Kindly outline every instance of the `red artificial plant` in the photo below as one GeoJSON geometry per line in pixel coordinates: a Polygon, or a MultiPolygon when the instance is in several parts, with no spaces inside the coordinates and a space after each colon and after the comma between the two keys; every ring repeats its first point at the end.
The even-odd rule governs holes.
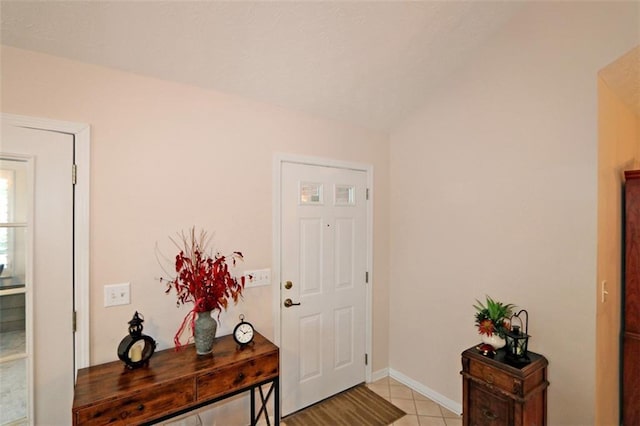
{"type": "Polygon", "coordinates": [[[165,293],[169,293],[173,287],[177,294],[177,307],[182,304],[193,303],[195,307],[186,314],[174,338],[176,350],[181,347],[180,337],[188,325],[193,336],[194,325],[196,313],[218,310],[218,317],[222,310],[226,310],[230,299],[236,304],[242,295],[245,283],[244,275],[239,280],[232,276],[229,270],[228,259],[234,267],[238,260],[243,260],[243,253],[236,251],[227,257],[218,253],[213,256],[206,253],[210,241],[205,230],[201,230],[197,239],[194,226],[186,236],[184,232],[179,234],[180,242],[170,238],[180,251],[175,258],[175,267],[176,277],[172,279],[161,278],[167,285],[165,293]]]}

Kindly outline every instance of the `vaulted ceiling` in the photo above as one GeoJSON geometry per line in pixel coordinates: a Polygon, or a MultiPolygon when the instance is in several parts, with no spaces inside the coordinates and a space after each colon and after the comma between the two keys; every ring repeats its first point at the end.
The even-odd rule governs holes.
{"type": "Polygon", "coordinates": [[[235,94],[383,131],[391,129],[428,99],[429,94],[494,32],[523,7],[521,2],[447,1],[401,2],[346,2],[140,1],[3,1],[0,6],[2,44],[235,94]]]}
{"type": "Polygon", "coordinates": [[[2,44],[231,93],[381,130],[388,130],[422,104],[442,79],[463,63],[468,55],[521,7],[521,3],[467,1],[383,2],[356,2],[130,1],[3,1],[0,10],[2,44]]]}

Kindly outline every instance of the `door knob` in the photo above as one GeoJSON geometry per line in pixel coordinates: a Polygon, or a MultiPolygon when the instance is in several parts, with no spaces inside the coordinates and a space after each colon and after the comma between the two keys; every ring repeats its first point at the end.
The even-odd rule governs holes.
{"type": "Polygon", "coordinates": [[[301,304],[299,303],[294,303],[290,298],[286,298],[284,302],[284,306],[288,308],[292,306],[299,305],[301,304]]]}
{"type": "Polygon", "coordinates": [[[291,281],[286,281],[284,286],[286,290],[287,289],[291,289],[293,285],[291,281]]]}

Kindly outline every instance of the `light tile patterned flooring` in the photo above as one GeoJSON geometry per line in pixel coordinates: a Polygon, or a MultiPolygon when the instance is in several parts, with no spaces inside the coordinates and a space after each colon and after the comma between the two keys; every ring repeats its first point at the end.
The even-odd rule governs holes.
{"type": "Polygon", "coordinates": [[[394,426],[462,426],[462,418],[458,415],[390,377],[387,377],[374,382],[367,384],[370,389],[407,413],[408,414],[392,424],[394,426]]]}

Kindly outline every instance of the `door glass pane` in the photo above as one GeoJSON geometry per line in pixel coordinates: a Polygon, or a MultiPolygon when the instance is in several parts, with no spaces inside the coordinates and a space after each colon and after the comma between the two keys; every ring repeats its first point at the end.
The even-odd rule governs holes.
{"type": "MultiPolygon", "coordinates": [[[[26,358],[0,363],[0,405],[2,408],[0,411],[0,425],[16,422],[22,419],[26,419],[27,413],[26,403],[27,399],[26,376],[26,358]]],[[[22,421],[16,424],[24,424],[22,421]]]]}
{"type": "Polygon", "coordinates": [[[27,289],[25,280],[27,259],[27,237],[28,200],[27,161],[0,158],[0,425],[11,424],[28,424],[27,414],[28,388],[26,367],[28,363],[26,324],[26,311],[27,289]]]}
{"type": "Polygon", "coordinates": [[[9,223],[26,223],[28,211],[28,192],[27,171],[28,163],[23,160],[14,160],[0,159],[0,222],[9,223]]]}
{"type": "Polygon", "coordinates": [[[0,227],[0,290],[15,288],[25,286],[26,256],[26,227],[0,227]]]}
{"type": "Polygon", "coordinates": [[[25,232],[28,212],[27,163],[23,161],[2,159],[0,163],[0,281],[0,288],[9,286],[24,285],[26,245],[25,232]]]}
{"type": "Polygon", "coordinates": [[[17,294],[6,294],[0,297],[0,359],[6,359],[12,356],[26,354],[25,336],[26,312],[25,293],[19,293],[17,294]]]}

